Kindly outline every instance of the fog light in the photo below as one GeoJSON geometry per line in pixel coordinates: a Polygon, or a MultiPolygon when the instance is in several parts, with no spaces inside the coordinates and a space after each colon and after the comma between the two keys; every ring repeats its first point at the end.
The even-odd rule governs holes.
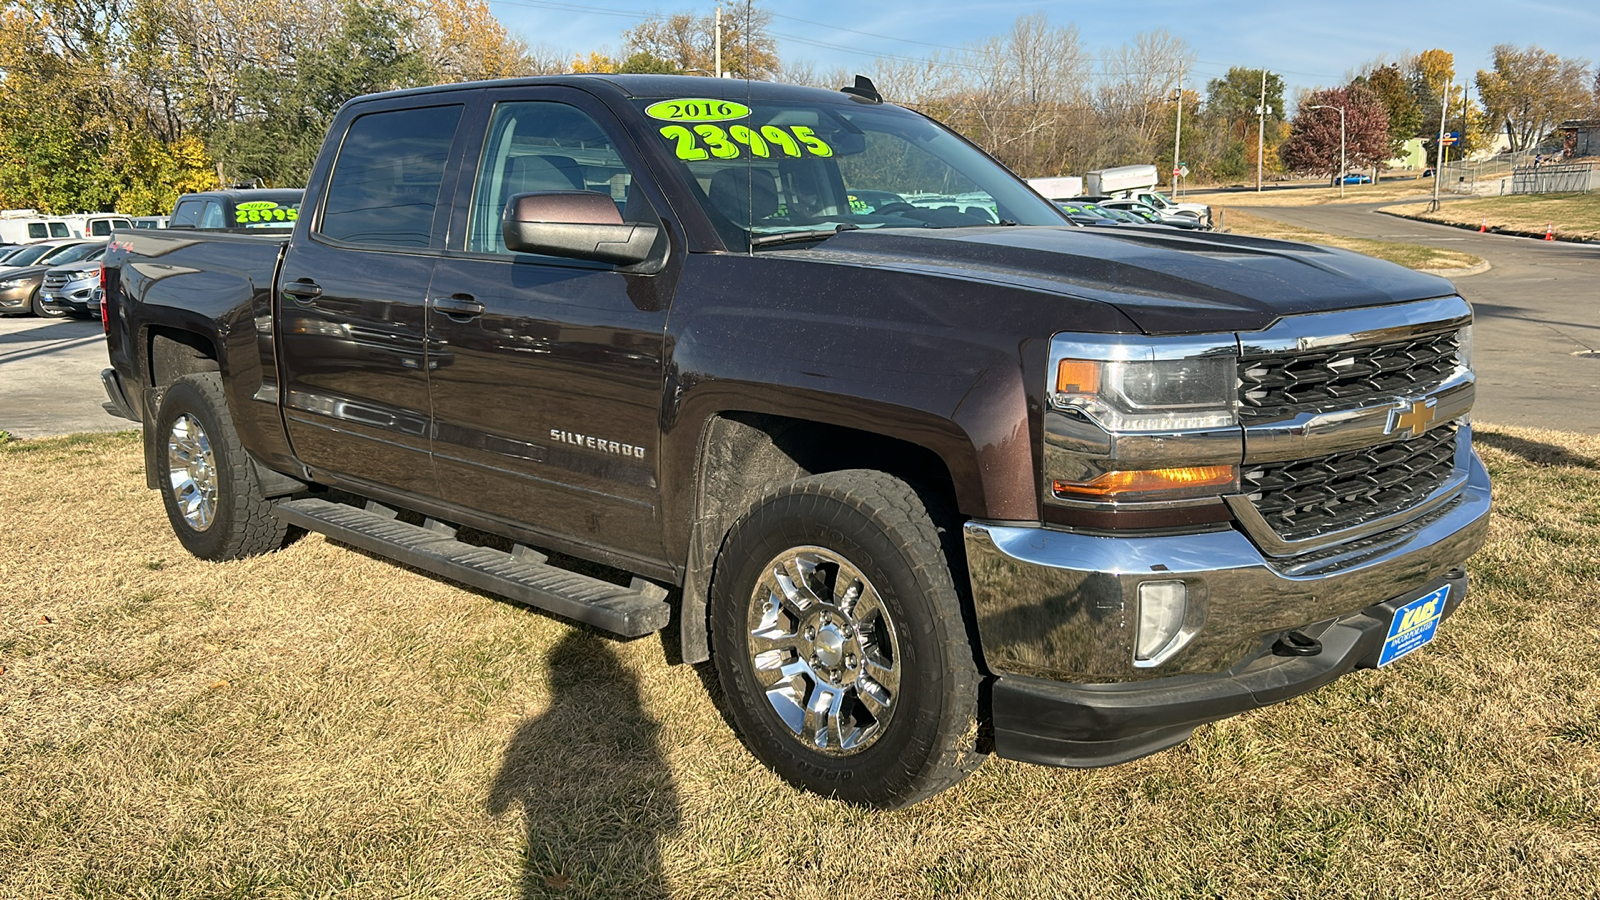
{"type": "Polygon", "coordinates": [[[1138,590],[1139,622],[1136,637],[1135,659],[1142,662],[1154,659],[1176,639],[1185,621],[1187,610],[1187,587],[1182,581],[1142,582],[1138,590]]]}

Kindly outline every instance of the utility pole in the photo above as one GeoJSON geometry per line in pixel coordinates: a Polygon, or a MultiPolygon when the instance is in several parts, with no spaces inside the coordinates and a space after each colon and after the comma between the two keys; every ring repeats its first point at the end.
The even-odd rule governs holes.
{"type": "Polygon", "coordinates": [[[1178,193],[1178,170],[1180,166],[1181,135],[1183,100],[1183,66],[1180,61],[1177,84],[1177,113],[1173,162],[1172,185],[1175,197],[1178,193]]]}
{"type": "Polygon", "coordinates": [[[720,2],[716,5],[715,22],[715,38],[714,42],[715,76],[719,79],[723,77],[722,58],[722,12],[720,2]]]}
{"type": "Polygon", "coordinates": [[[1434,168],[1434,182],[1433,197],[1430,207],[1430,211],[1438,211],[1440,204],[1440,184],[1444,176],[1442,171],[1444,150],[1444,138],[1449,102],[1449,94],[1452,84],[1448,78],[1443,88],[1443,98],[1440,123],[1436,148],[1436,164],[1434,168]]]}
{"type": "Polygon", "coordinates": [[[1261,75],[1261,86],[1260,101],[1258,105],[1258,161],[1256,187],[1258,193],[1262,191],[1264,143],[1265,82],[1267,71],[1263,69],[1261,75]]]}

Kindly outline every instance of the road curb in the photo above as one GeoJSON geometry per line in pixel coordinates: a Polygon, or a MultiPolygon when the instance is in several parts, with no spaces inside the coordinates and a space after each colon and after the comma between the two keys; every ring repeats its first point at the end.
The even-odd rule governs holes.
{"type": "MultiPolygon", "coordinates": [[[[1476,227],[1468,223],[1456,223],[1433,220],[1380,208],[1374,211],[1377,213],[1420,223],[1460,229],[1476,233],[1485,233],[1541,240],[1545,240],[1545,233],[1497,226],[1489,228],[1486,232],[1480,232],[1480,226],[1476,227]]],[[[1597,239],[1565,237],[1557,235],[1552,239],[1562,242],[1580,244],[1590,244],[1597,243],[1597,239]]]]}

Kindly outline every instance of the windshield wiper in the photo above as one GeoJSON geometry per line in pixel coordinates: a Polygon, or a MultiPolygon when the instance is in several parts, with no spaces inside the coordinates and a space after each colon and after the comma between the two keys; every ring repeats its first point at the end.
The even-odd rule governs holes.
{"type": "Polygon", "coordinates": [[[824,240],[844,231],[859,230],[859,226],[848,223],[842,223],[834,228],[752,235],[750,239],[750,250],[760,247],[824,240]]]}

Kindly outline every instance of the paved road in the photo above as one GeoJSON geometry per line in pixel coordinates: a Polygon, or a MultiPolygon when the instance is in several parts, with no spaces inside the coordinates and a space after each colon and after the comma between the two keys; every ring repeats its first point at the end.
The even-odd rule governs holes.
{"type": "Polygon", "coordinates": [[[1476,254],[1493,264],[1489,272],[1456,280],[1458,291],[1475,307],[1474,352],[1480,382],[1473,418],[1484,422],[1545,427],[1587,433],[1600,433],[1600,245],[1551,242],[1476,232],[1408,220],[1374,212],[1382,204],[1247,208],[1250,213],[1323,232],[1422,244],[1476,254]]]}
{"type": "Polygon", "coordinates": [[[112,431],[135,427],[134,423],[108,415],[100,406],[106,399],[98,374],[109,364],[100,322],[75,319],[45,319],[30,317],[0,317],[0,429],[20,439],[90,431],[112,431]]]}

